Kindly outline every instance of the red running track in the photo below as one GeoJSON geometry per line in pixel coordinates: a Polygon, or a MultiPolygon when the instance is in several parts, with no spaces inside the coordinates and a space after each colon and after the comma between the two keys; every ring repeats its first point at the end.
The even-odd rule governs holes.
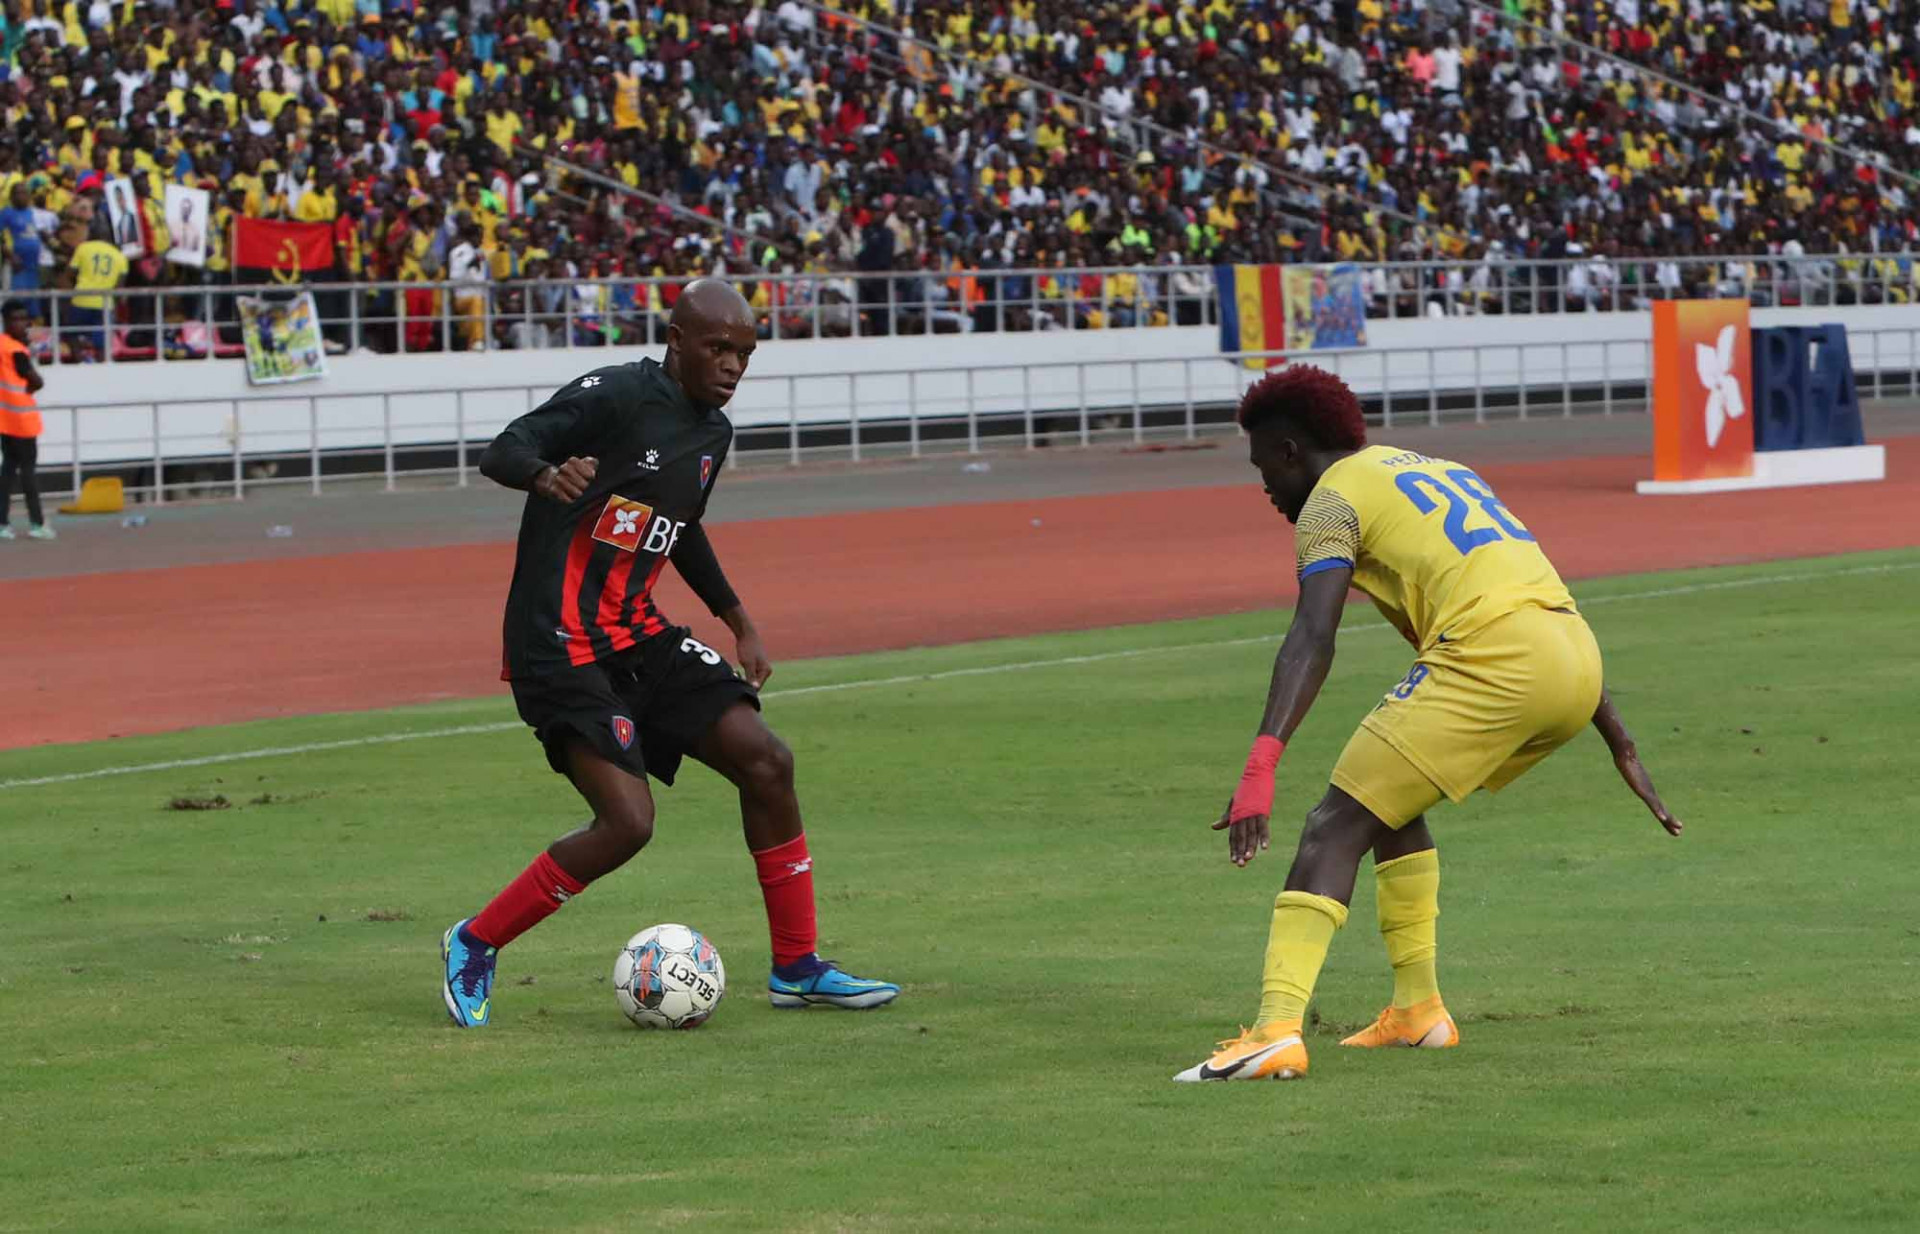
{"type": "MultiPolygon", "coordinates": [[[[509,544],[373,552],[79,576],[8,583],[4,605],[7,707],[0,714],[0,748],[480,695],[505,688],[497,681],[500,612],[512,562],[509,544]]],[[[755,614],[777,660],[1272,608],[1293,596],[1290,529],[1251,485],[893,510],[724,524],[711,532],[732,580],[755,614]]],[[[1646,462],[1638,456],[1482,467],[1569,578],[1912,546],[1920,532],[1920,438],[1890,441],[1888,482],[1685,498],[1641,498],[1631,491],[1646,462]]],[[[676,579],[662,589],[665,611],[686,622],[706,615],[676,579]]]]}

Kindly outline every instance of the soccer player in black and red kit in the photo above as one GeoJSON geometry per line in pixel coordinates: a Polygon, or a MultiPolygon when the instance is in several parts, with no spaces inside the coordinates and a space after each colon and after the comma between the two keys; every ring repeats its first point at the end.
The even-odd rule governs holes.
{"type": "Polygon", "coordinates": [[[554,771],[567,775],[594,812],[590,822],[556,841],[476,915],[450,926],[443,939],[445,1005],[456,1024],[474,1028],[488,1024],[496,953],[594,881],[630,860],[651,838],[655,812],[648,776],[670,785],[686,754],[714,769],[739,789],[743,826],[763,891],[774,955],[768,995],[775,1007],[875,1007],[894,1000],[898,986],[850,976],[817,956],[812,867],[795,792],[793,755],[761,719],[758,691],[773,671],[758,632],[730,587],[700,521],[733,437],[724,413],[756,346],[755,320],[744,298],[719,279],[690,283],[674,306],[664,364],[649,360],[595,370],[562,389],[500,433],[479,461],[481,472],[504,486],[528,491],[505,618],[505,670],[521,717],[533,728],[554,771]],[[661,615],[652,590],[668,561],[734,635],[744,679],[716,652],[661,615]]]}

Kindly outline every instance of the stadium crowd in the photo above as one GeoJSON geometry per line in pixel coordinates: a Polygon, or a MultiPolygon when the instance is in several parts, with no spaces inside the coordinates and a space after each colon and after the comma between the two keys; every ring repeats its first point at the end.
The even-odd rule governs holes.
{"type": "Polygon", "coordinates": [[[1201,321],[1212,262],[1444,260],[1447,265],[1369,271],[1375,311],[1506,311],[1626,307],[1657,295],[1729,293],[1843,302],[1913,299],[1920,204],[1903,169],[1920,164],[1920,9],[1855,0],[1507,0],[1500,14],[1462,0],[846,0],[823,11],[794,0],[660,4],[477,0],[441,7],[404,0],[7,0],[0,52],[0,231],[11,289],[78,288],[65,320],[92,327],[118,288],[179,288],[137,312],[195,313],[187,288],[234,281],[233,220],[278,217],[330,226],[334,265],[303,277],[367,284],[454,284],[336,294],[321,307],[341,346],[537,346],[650,336],[682,280],[713,271],[797,275],[752,286],[755,305],[781,334],[1124,325],[1201,321]],[[207,188],[214,213],[203,267],[172,264],[162,201],[167,182],[207,188]],[[1540,34],[1534,23],[1699,88],[1708,98],[1540,34]],[[117,236],[104,197],[123,178],[136,194],[134,230],[117,236]]]}

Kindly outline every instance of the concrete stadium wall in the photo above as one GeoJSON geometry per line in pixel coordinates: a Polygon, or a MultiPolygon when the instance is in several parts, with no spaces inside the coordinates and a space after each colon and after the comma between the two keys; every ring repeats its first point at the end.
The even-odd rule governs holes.
{"type": "MultiPolygon", "coordinates": [[[[77,429],[82,463],[216,455],[367,449],[479,440],[587,369],[659,353],[649,347],[331,358],[325,379],[277,387],[250,387],[237,360],[46,368],[44,464],[71,463],[77,429]]],[[[949,419],[1023,412],[1130,411],[1133,406],[1215,405],[1234,400],[1253,371],[1220,359],[1214,328],[1183,328],[764,342],[729,412],[742,427],[949,419]]],[[[1585,314],[1371,321],[1367,349],[1317,354],[1365,396],[1384,396],[1395,412],[1424,413],[1430,393],[1508,392],[1523,386],[1542,401],[1569,386],[1638,385],[1648,379],[1650,316],[1640,313],[1585,314]]],[[[1856,371],[1908,374],[1920,365],[1920,309],[1903,306],[1755,310],[1754,325],[1809,325],[1838,321],[1848,327],[1856,371]]]]}

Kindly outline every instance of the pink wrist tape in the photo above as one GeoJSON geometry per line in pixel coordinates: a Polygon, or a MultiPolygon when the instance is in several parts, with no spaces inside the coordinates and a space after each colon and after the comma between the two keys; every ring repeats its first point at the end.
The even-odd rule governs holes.
{"type": "Polygon", "coordinates": [[[1276,767],[1285,746],[1277,737],[1262,734],[1254,741],[1241,777],[1231,802],[1229,820],[1234,821],[1271,813],[1276,767]]]}

